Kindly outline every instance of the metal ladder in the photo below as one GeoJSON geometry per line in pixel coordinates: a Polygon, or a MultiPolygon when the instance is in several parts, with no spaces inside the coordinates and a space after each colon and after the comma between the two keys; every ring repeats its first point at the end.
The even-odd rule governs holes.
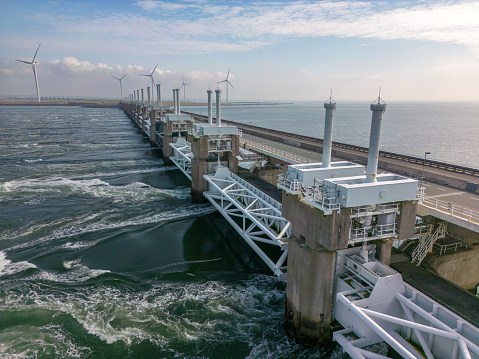
{"type": "Polygon", "coordinates": [[[441,221],[434,232],[432,226],[425,235],[420,238],[417,246],[412,254],[412,263],[416,264],[416,266],[419,266],[438,238],[442,238],[446,235],[447,224],[445,221],[441,221]]]}

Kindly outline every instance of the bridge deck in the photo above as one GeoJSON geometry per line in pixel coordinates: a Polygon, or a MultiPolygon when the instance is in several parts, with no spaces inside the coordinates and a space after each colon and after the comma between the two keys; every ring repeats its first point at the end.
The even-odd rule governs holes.
{"type": "Polygon", "coordinates": [[[393,250],[390,267],[400,272],[404,281],[417,289],[477,327],[479,327],[479,298],[467,292],[444,279],[420,266],[418,267],[407,257],[393,250]]]}

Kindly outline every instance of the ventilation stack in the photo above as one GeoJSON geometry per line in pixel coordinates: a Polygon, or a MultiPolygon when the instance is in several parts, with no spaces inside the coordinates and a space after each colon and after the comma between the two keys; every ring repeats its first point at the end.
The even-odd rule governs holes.
{"type": "Polygon", "coordinates": [[[173,113],[176,114],[177,114],[177,108],[176,93],[176,89],[171,90],[173,91],[173,104],[174,108],[173,113]]]}
{"type": "Polygon", "coordinates": [[[221,127],[221,91],[220,89],[216,89],[215,91],[216,95],[216,122],[218,127],[221,127]]]}
{"type": "Polygon", "coordinates": [[[370,105],[370,109],[372,112],[372,116],[370,138],[366,176],[365,183],[376,182],[378,164],[380,137],[383,112],[384,114],[386,107],[386,103],[381,103],[381,99],[382,98],[378,97],[377,102],[370,105]]]}
{"type": "Polygon", "coordinates": [[[207,90],[208,102],[208,124],[210,124],[210,126],[213,122],[212,117],[212,92],[214,92],[210,89],[207,90]]]}
{"type": "Polygon", "coordinates": [[[177,108],[177,113],[178,115],[181,114],[180,99],[179,88],[177,88],[176,91],[177,108]]]}
{"type": "Polygon", "coordinates": [[[334,117],[334,112],[336,108],[336,104],[330,96],[329,102],[324,103],[324,107],[326,110],[324,130],[324,139],[323,146],[322,163],[321,168],[326,168],[330,167],[331,158],[332,142],[333,123],[334,117]]]}
{"type": "Polygon", "coordinates": [[[160,107],[160,112],[161,110],[162,103],[161,96],[161,85],[159,84],[156,85],[157,89],[157,94],[158,104],[160,107]]]}

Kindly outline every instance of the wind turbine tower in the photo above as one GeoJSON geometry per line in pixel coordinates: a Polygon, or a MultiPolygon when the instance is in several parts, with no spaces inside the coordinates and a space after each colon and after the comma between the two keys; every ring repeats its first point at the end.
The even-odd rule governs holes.
{"type": "Polygon", "coordinates": [[[189,86],[186,82],[185,84],[183,73],[182,76],[182,82],[183,82],[181,86],[180,85],[180,90],[182,86],[184,89],[184,101],[186,101],[186,94],[185,89],[186,91],[186,86],[190,87],[189,86]]]}
{"type": "Polygon", "coordinates": [[[41,42],[38,46],[34,56],[31,62],[29,62],[21,60],[16,59],[16,61],[17,61],[31,65],[32,67],[35,80],[37,96],[38,102],[40,102],[40,98],[38,82],[36,70],[36,66],[38,63],[35,59],[39,49],[41,42]]]}
{"type": "Polygon", "coordinates": [[[124,75],[120,78],[118,78],[112,75],[112,77],[118,80],[120,84],[121,94],[120,102],[121,101],[123,101],[122,83],[123,78],[127,76],[127,74],[124,75]]]}
{"type": "MultiPolygon", "coordinates": [[[[156,69],[158,65],[159,64],[156,64],[153,70],[149,75],[147,74],[141,74],[139,75],[149,77],[151,78],[152,85],[151,89],[156,88],[155,85],[153,76],[156,69]]],[[[154,102],[154,96],[152,96],[152,102],[154,102]]]]}
{"type": "Polygon", "coordinates": [[[217,83],[217,84],[225,82],[226,84],[226,103],[229,103],[228,92],[228,86],[231,86],[234,90],[234,87],[229,80],[230,69],[229,69],[225,80],[218,82],[217,83]]]}

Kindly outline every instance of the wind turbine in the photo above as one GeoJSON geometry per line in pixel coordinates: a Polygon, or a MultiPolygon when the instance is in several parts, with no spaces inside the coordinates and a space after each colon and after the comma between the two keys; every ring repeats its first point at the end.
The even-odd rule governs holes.
{"type": "Polygon", "coordinates": [[[41,43],[40,43],[31,62],[29,62],[21,60],[16,59],[16,61],[17,61],[31,65],[32,67],[35,80],[37,94],[38,102],[40,102],[40,98],[38,82],[36,70],[36,66],[38,63],[35,59],[39,49],[41,43]]]}
{"type": "Polygon", "coordinates": [[[179,88],[181,89],[181,87],[184,87],[184,101],[186,101],[186,92],[185,94],[186,86],[190,87],[189,86],[186,82],[185,84],[184,78],[182,73],[182,79],[183,83],[182,84],[179,88]]]}
{"type": "Polygon", "coordinates": [[[153,70],[150,75],[146,74],[139,74],[142,76],[150,77],[152,82],[152,88],[151,86],[152,92],[152,97],[151,101],[154,102],[154,93],[153,89],[155,88],[155,85],[153,77],[155,71],[158,64],[156,64],[153,70]]]}
{"type": "Polygon", "coordinates": [[[221,83],[226,82],[226,103],[229,103],[228,96],[228,85],[230,85],[234,90],[234,87],[230,82],[228,79],[229,77],[230,70],[229,68],[228,73],[226,79],[222,81],[218,82],[217,83],[217,84],[221,83]]]}
{"type": "Polygon", "coordinates": [[[122,83],[122,79],[128,75],[126,74],[124,75],[120,78],[118,78],[112,75],[112,77],[118,80],[120,84],[121,94],[120,102],[121,101],[123,101],[122,83]]]}

